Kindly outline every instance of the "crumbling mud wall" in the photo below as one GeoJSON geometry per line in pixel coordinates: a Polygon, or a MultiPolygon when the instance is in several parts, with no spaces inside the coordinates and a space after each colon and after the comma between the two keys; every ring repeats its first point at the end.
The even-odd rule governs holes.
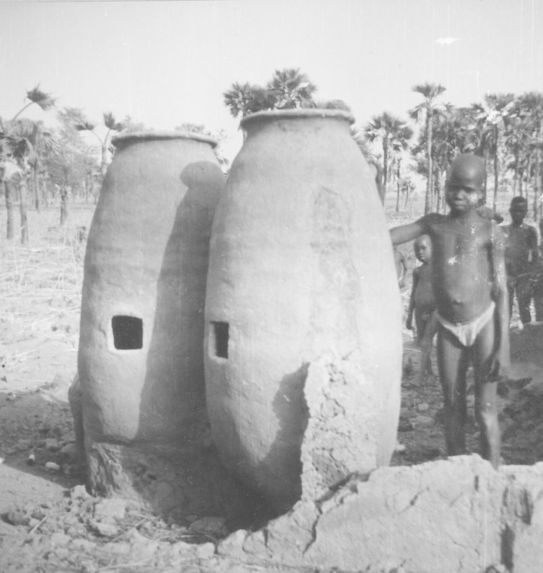
{"type": "Polygon", "coordinates": [[[337,569],[345,572],[390,573],[493,573],[497,571],[520,573],[538,573],[543,559],[543,462],[532,466],[505,466],[496,472],[488,462],[476,455],[456,457],[409,467],[378,468],[366,477],[354,477],[341,488],[318,501],[302,500],[288,513],[255,532],[237,531],[220,543],[218,554],[246,564],[291,567],[317,567],[321,570],[337,569]]]}
{"type": "MultiPolygon", "coordinates": [[[[316,488],[343,473],[343,478],[362,465],[366,470],[389,462],[394,447],[399,413],[401,366],[401,310],[391,245],[382,207],[371,172],[349,132],[350,115],[337,110],[288,110],[253,114],[242,121],[248,136],[233,165],[213,223],[206,303],[205,359],[207,405],[215,443],[225,466],[265,496],[282,512],[302,496],[302,464],[328,467],[320,477],[312,476],[316,488]],[[302,453],[303,436],[313,434],[325,439],[321,430],[333,400],[327,401],[316,363],[326,355],[356,366],[357,375],[346,375],[342,383],[353,402],[341,413],[352,417],[334,431],[346,441],[365,433],[356,454],[342,457],[336,452],[335,465],[329,462],[325,445],[313,453],[302,453]]],[[[356,450],[350,442],[344,450],[356,450]]]]}
{"type": "Polygon", "coordinates": [[[378,465],[379,438],[378,434],[380,409],[376,397],[375,381],[365,375],[360,353],[356,352],[344,359],[326,356],[310,364],[304,386],[304,397],[307,414],[307,422],[302,441],[301,450],[302,473],[301,477],[302,499],[309,500],[319,499],[331,488],[345,480],[355,470],[360,473],[368,473],[378,465]]]}

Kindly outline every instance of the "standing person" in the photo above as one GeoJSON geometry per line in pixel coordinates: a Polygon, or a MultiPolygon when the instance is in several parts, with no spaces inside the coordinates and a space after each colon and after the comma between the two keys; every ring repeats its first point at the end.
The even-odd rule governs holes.
{"type": "Polygon", "coordinates": [[[511,200],[509,212],[511,217],[511,224],[502,227],[505,238],[505,260],[509,300],[509,311],[511,315],[515,294],[521,320],[524,326],[531,322],[530,305],[533,294],[533,286],[538,260],[538,249],[537,232],[535,227],[524,223],[528,207],[527,201],[524,197],[516,196],[511,200]]]}
{"type": "Polygon", "coordinates": [[[496,212],[496,213],[490,208],[481,200],[479,206],[477,210],[479,214],[483,217],[496,221],[496,223],[501,224],[504,220],[503,216],[496,212]]]}
{"type": "Polygon", "coordinates": [[[422,235],[415,240],[414,246],[415,256],[422,264],[413,270],[413,280],[406,327],[411,331],[413,327],[413,316],[415,317],[416,337],[421,350],[421,358],[418,383],[422,384],[427,376],[433,376],[431,361],[431,351],[434,337],[437,330],[437,321],[434,313],[436,309],[431,277],[431,261],[432,247],[430,237],[426,235],[422,235]]]}
{"type": "Polygon", "coordinates": [[[543,322],[543,219],[541,219],[539,223],[539,234],[540,238],[539,255],[533,283],[534,283],[533,297],[536,317],[535,316],[537,322],[543,322]]]}
{"type": "Polygon", "coordinates": [[[466,388],[466,375],[470,360],[473,364],[475,383],[475,415],[480,428],[481,454],[497,468],[500,460],[500,436],[497,412],[497,382],[499,375],[505,373],[509,365],[509,319],[505,269],[503,235],[496,223],[480,216],[477,211],[485,175],[484,161],[475,155],[461,154],[452,162],[446,185],[446,200],[450,210],[447,215],[429,214],[412,223],[393,228],[391,234],[393,244],[405,243],[427,233],[431,237],[433,251],[431,267],[432,282],[437,311],[438,331],[437,351],[439,374],[444,396],[445,435],[448,455],[465,454],[466,388]]]}

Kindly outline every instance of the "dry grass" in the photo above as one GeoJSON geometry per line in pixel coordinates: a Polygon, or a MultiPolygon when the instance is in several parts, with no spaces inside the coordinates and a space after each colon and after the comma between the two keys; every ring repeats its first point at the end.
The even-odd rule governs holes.
{"type": "MultiPolygon", "coordinates": [[[[73,356],[69,357],[75,367],[75,352],[78,340],[79,318],[85,242],[79,240],[79,228],[83,226],[89,227],[94,205],[72,208],[71,216],[64,228],[59,226],[57,209],[29,213],[30,240],[28,245],[22,246],[16,240],[8,241],[4,238],[0,240],[0,287],[2,294],[0,318],[0,355],[2,359],[4,382],[14,383],[16,387],[8,389],[29,388],[47,381],[45,372],[40,372],[48,358],[52,369],[60,361],[68,360],[67,356],[54,356],[55,351],[64,354],[71,349],[73,356]],[[32,369],[32,361],[41,352],[43,358],[32,369]],[[15,372],[22,362],[26,364],[26,372],[15,372]]],[[[0,209],[0,236],[5,237],[5,211],[0,209]]]]}

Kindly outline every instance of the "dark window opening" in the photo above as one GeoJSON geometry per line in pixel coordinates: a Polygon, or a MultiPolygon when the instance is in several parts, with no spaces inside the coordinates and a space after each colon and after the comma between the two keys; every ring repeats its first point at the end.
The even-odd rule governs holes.
{"type": "Polygon", "coordinates": [[[222,358],[228,358],[229,327],[229,324],[225,322],[212,322],[213,329],[214,335],[214,350],[215,356],[222,358]]]}
{"type": "Polygon", "coordinates": [[[114,347],[121,350],[137,349],[141,349],[143,345],[143,322],[141,318],[130,316],[114,316],[112,319],[112,324],[114,347]]]}

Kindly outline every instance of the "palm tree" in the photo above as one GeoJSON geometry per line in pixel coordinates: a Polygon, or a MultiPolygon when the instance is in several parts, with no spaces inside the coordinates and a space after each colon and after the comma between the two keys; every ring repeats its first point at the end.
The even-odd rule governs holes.
{"type": "Polygon", "coordinates": [[[404,153],[408,148],[409,142],[413,135],[413,130],[408,126],[404,124],[398,128],[391,141],[392,152],[393,158],[392,163],[395,167],[396,189],[397,193],[396,198],[396,212],[399,212],[400,206],[400,199],[402,184],[401,170],[402,160],[404,153]]]}
{"type": "Polygon", "coordinates": [[[275,70],[273,77],[268,83],[266,87],[274,100],[274,109],[284,109],[314,106],[312,96],[317,88],[309,79],[307,75],[301,72],[299,68],[288,68],[281,70],[275,70]]]}
{"type": "Polygon", "coordinates": [[[382,202],[384,203],[382,175],[382,169],[380,163],[380,157],[377,156],[370,147],[369,141],[364,132],[359,128],[351,125],[350,132],[355,142],[368,164],[374,171],[374,177],[378,193],[382,202]]]}
{"type": "Polygon", "coordinates": [[[537,220],[541,214],[541,200],[543,192],[543,94],[538,92],[528,92],[518,98],[518,105],[524,129],[525,141],[525,148],[527,155],[527,166],[526,173],[528,178],[532,178],[532,184],[534,193],[533,198],[533,204],[534,216],[537,220]]]}
{"type": "MultiPolygon", "coordinates": [[[[22,175],[22,170],[18,164],[12,157],[8,157],[6,152],[2,152],[2,158],[0,172],[0,181],[4,190],[6,210],[6,238],[9,240],[14,238],[14,205],[15,191],[19,179],[22,175]]],[[[2,147],[5,147],[5,141],[2,139],[2,147]]]]}
{"type": "Polygon", "coordinates": [[[424,83],[413,86],[413,91],[420,94],[424,97],[424,101],[409,112],[411,117],[418,121],[423,117],[425,122],[426,142],[427,178],[427,183],[425,201],[425,213],[429,212],[433,184],[432,179],[433,170],[432,167],[432,125],[434,105],[435,99],[440,95],[446,91],[445,87],[439,84],[424,83]]]}
{"type": "Polygon", "coordinates": [[[51,131],[44,127],[43,122],[24,119],[19,119],[12,123],[11,136],[19,142],[19,153],[15,152],[19,160],[29,167],[32,194],[36,211],[41,211],[41,199],[39,181],[39,174],[42,168],[44,156],[52,151],[57,144],[55,139],[51,131]]]}
{"type": "Polygon", "coordinates": [[[297,68],[287,68],[280,70],[275,70],[273,77],[264,87],[247,83],[233,83],[230,89],[223,93],[224,103],[229,109],[233,117],[244,117],[249,114],[268,109],[284,109],[306,107],[316,107],[312,97],[317,88],[309,79],[307,75],[303,73],[297,68]]]}
{"type": "Polygon", "coordinates": [[[247,83],[242,84],[237,82],[232,85],[230,89],[223,93],[224,103],[229,109],[232,116],[236,118],[241,115],[241,119],[252,113],[266,109],[273,109],[273,100],[270,93],[265,89],[261,87],[247,83]]]}
{"type": "MultiPolygon", "coordinates": [[[[27,92],[25,98],[28,102],[13,116],[11,120],[1,125],[0,139],[2,143],[0,147],[0,162],[5,170],[13,172],[17,171],[17,177],[2,178],[5,194],[7,217],[7,238],[13,238],[13,201],[14,187],[18,182],[24,193],[25,178],[29,159],[32,155],[33,149],[31,138],[27,137],[28,133],[22,135],[18,133],[21,129],[21,120],[17,119],[30,105],[37,105],[44,111],[51,109],[55,104],[54,98],[49,94],[41,90],[38,85],[27,92]]],[[[26,212],[24,212],[25,204],[20,202],[21,209],[22,241],[28,240],[28,229],[26,223],[26,212]]],[[[34,136],[38,136],[39,129],[34,136]]]]}
{"type": "Polygon", "coordinates": [[[373,117],[371,121],[366,125],[365,132],[366,137],[371,143],[379,139],[382,149],[382,171],[383,179],[382,183],[383,191],[383,202],[388,188],[389,179],[390,157],[392,146],[399,138],[401,133],[407,134],[407,130],[410,130],[401,119],[387,112],[381,114],[373,117]]]}
{"type": "Polygon", "coordinates": [[[39,106],[42,110],[46,111],[52,108],[55,104],[55,100],[52,95],[47,93],[40,90],[39,85],[38,85],[27,92],[25,99],[29,100],[13,117],[11,121],[16,120],[18,116],[22,113],[29,107],[34,104],[39,106]]]}
{"type": "Polygon", "coordinates": [[[529,152],[530,130],[529,122],[525,116],[520,102],[520,98],[516,98],[514,105],[511,111],[511,116],[504,134],[504,145],[507,152],[507,169],[513,172],[513,196],[519,195],[523,196],[523,181],[526,170],[529,152]]]}
{"type": "Polygon", "coordinates": [[[112,131],[121,131],[124,127],[122,123],[117,121],[112,112],[107,112],[103,114],[103,122],[107,130],[104,137],[100,137],[95,131],[96,125],[82,117],[74,126],[79,131],[86,131],[92,133],[100,143],[100,169],[102,177],[105,176],[107,168],[107,152],[109,147],[112,131]]]}
{"type": "Polygon", "coordinates": [[[506,128],[512,110],[514,106],[515,95],[508,93],[506,94],[486,94],[482,104],[475,104],[472,106],[476,114],[476,119],[483,125],[483,137],[481,142],[483,149],[492,157],[494,186],[493,197],[493,210],[496,211],[500,171],[500,158],[504,152],[504,146],[503,135],[506,128]]]}

